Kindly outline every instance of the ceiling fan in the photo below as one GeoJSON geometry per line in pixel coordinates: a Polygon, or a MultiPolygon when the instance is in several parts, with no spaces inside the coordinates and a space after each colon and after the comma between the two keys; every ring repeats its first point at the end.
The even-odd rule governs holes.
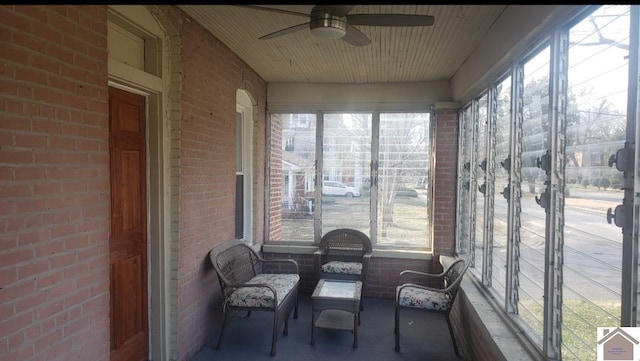
{"type": "Polygon", "coordinates": [[[349,14],[354,5],[315,5],[309,14],[262,6],[250,5],[235,5],[254,9],[306,17],[309,21],[273,32],[258,38],[262,40],[275,38],[301,30],[309,28],[313,35],[324,38],[340,38],[354,46],[365,46],[370,44],[371,40],[363,33],[355,27],[355,25],[396,27],[415,26],[430,26],[434,24],[434,17],[429,15],[389,14],[349,14]]]}

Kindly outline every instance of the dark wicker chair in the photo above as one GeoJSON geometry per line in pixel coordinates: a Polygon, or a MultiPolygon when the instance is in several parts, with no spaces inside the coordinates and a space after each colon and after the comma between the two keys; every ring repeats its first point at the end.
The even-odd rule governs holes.
{"type": "Polygon", "coordinates": [[[283,335],[288,335],[288,320],[292,309],[294,309],[294,319],[298,319],[298,292],[300,279],[297,261],[290,259],[275,259],[265,260],[249,246],[240,240],[233,240],[213,248],[209,253],[210,259],[217,273],[223,294],[223,322],[216,349],[220,347],[226,326],[232,313],[236,311],[247,311],[249,317],[252,311],[269,311],[274,313],[273,323],[271,356],[276,356],[278,327],[284,323],[283,335]],[[270,269],[273,273],[267,273],[270,269]]]}
{"type": "Polygon", "coordinates": [[[408,270],[402,271],[399,276],[396,289],[395,304],[395,325],[394,329],[395,337],[395,351],[400,352],[399,339],[400,328],[399,330],[399,309],[406,308],[418,309],[426,311],[439,313],[445,316],[456,355],[458,355],[458,349],[449,316],[461,282],[464,274],[468,268],[468,264],[462,259],[458,259],[453,264],[440,274],[434,274],[408,270]]]}
{"type": "MultiPolygon", "coordinates": [[[[314,269],[316,282],[322,278],[327,279],[349,280],[362,281],[362,288],[364,291],[367,273],[372,253],[372,245],[369,237],[360,231],[353,229],[342,228],[330,231],[321,238],[318,249],[314,254],[314,269]]],[[[363,310],[363,306],[361,301],[361,310],[363,310]]]]}

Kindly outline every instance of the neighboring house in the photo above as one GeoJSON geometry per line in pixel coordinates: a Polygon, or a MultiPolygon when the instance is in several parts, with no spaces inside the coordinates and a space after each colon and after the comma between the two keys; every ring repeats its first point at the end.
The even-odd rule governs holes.
{"type": "Polygon", "coordinates": [[[282,182],[284,188],[282,193],[283,205],[290,209],[294,209],[296,205],[296,199],[300,197],[305,197],[313,194],[314,188],[314,164],[313,160],[303,158],[291,152],[284,151],[283,156],[282,182]]]}

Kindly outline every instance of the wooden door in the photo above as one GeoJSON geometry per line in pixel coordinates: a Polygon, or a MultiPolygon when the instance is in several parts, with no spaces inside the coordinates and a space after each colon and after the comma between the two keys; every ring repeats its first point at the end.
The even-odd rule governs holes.
{"type": "Polygon", "coordinates": [[[110,299],[111,361],[139,361],[148,359],[148,336],[147,263],[146,169],[146,144],[145,97],[109,87],[109,116],[110,130],[109,145],[110,153],[111,213],[110,236],[110,299]]]}

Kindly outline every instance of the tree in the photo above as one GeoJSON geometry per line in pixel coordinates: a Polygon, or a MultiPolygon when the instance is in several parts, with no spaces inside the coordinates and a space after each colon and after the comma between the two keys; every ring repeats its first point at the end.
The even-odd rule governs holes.
{"type": "Polygon", "coordinates": [[[408,114],[381,114],[380,129],[380,148],[379,152],[380,164],[378,171],[378,182],[379,210],[382,218],[381,231],[384,238],[387,234],[388,227],[394,223],[394,208],[398,191],[404,188],[418,185],[420,181],[426,178],[429,167],[428,152],[429,142],[428,115],[424,113],[408,114]]]}

